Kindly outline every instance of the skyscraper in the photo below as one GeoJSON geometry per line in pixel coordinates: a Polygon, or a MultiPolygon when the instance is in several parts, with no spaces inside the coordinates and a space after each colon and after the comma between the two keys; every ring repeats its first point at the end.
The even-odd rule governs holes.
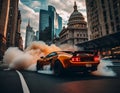
{"type": "Polygon", "coordinates": [[[18,12],[17,23],[17,27],[15,35],[15,47],[19,47],[19,49],[23,50],[23,40],[21,36],[20,29],[22,19],[21,18],[21,13],[19,9],[18,12]]]}
{"type": "Polygon", "coordinates": [[[44,10],[40,10],[40,21],[39,19],[40,22],[39,27],[41,28],[39,28],[42,33],[46,27],[49,27],[49,16],[48,11],[44,10]]]}
{"type": "Polygon", "coordinates": [[[55,19],[59,21],[56,23],[56,28],[54,34],[54,36],[59,37],[59,35],[62,30],[62,19],[57,13],[57,19],[55,19]]]}
{"type": "Polygon", "coordinates": [[[120,0],[86,0],[87,13],[88,25],[89,37],[90,35],[89,39],[94,39],[110,34],[120,31],[120,0]]]}
{"type": "Polygon", "coordinates": [[[0,0],[0,60],[1,58],[2,57],[4,53],[7,48],[12,46],[16,46],[20,48],[21,45],[22,47],[22,44],[19,46],[18,42],[17,44],[16,41],[17,40],[18,40],[17,42],[20,40],[21,44],[22,43],[22,38],[20,37],[18,37],[17,38],[16,34],[18,35],[17,31],[18,33],[19,31],[19,36],[20,36],[20,24],[21,20],[20,15],[20,11],[18,9],[18,4],[19,0],[0,0]]]}
{"type": "Polygon", "coordinates": [[[5,50],[6,50],[6,39],[7,29],[9,14],[9,10],[10,6],[9,8],[10,4],[10,0],[0,0],[0,60],[1,60],[5,50]]]}
{"type": "Polygon", "coordinates": [[[45,42],[49,43],[53,41],[55,35],[59,35],[57,34],[61,31],[58,31],[62,29],[62,19],[57,13],[54,7],[49,5],[48,8],[48,10],[42,10],[41,8],[40,12],[40,16],[39,27],[39,34],[40,32],[39,36],[39,40],[45,41],[45,42]]]}
{"type": "Polygon", "coordinates": [[[18,10],[18,4],[19,0],[10,0],[10,4],[9,13],[9,18],[7,28],[7,47],[14,46],[15,46],[15,35],[17,30],[17,26],[18,14],[19,13],[18,10]]]}
{"type": "Polygon", "coordinates": [[[30,25],[30,21],[29,19],[28,24],[26,28],[26,36],[25,40],[26,38],[25,43],[25,49],[27,47],[34,41],[35,37],[35,32],[34,32],[32,27],[30,25]]]}
{"type": "Polygon", "coordinates": [[[39,31],[36,31],[36,41],[39,41],[39,31]]]}
{"type": "MultiPolygon", "coordinates": [[[[50,19],[49,14],[47,10],[40,10],[40,15],[39,28],[39,40],[41,40],[46,42],[52,39],[51,36],[50,22],[50,19]],[[46,36],[46,34],[47,34],[47,35],[46,36]]],[[[52,23],[51,22],[51,24],[52,24],[52,23]]]]}

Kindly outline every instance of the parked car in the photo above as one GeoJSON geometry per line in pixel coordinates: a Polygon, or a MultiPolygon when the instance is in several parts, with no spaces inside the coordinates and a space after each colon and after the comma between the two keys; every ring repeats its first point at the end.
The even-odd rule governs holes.
{"type": "Polygon", "coordinates": [[[54,70],[53,71],[55,75],[60,75],[64,73],[66,71],[82,72],[88,72],[97,70],[97,67],[100,61],[100,59],[98,55],[96,55],[98,54],[92,51],[77,51],[73,52],[69,51],[56,51],[54,52],[53,52],[44,57],[41,57],[37,62],[37,70],[42,70],[45,65],[50,65],[50,70],[54,70]]]}

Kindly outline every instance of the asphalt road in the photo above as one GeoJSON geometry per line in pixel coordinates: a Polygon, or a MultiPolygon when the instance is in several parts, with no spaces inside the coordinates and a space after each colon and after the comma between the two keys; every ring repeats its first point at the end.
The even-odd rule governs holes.
{"type": "MultiPolygon", "coordinates": [[[[115,72],[116,70],[117,76],[113,77],[100,76],[96,76],[89,74],[91,75],[76,74],[72,74],[66,75],[59,77],[57,77],[53,75],[41,74],[36,72],[24,71],[19,71],[23,76],[30,92],[31,93],[120,93],[120,67],[118,66],[119,67],[115,66],[117,67],[112,67],[112,68],[115,72]]],[[[23,91],[23,87],[21,83],[20,78],[16,70],[2,70],[5,68],[1,67],[0,68],[0,93],[26,93],[24,92],[23,91]]]]}

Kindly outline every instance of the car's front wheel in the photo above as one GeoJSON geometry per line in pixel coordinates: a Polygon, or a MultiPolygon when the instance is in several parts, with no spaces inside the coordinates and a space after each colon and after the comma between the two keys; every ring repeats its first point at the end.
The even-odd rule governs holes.
{"type": "Polygon", "coordinates": [[[64,69],[62,64],[58,59],[54,64],[53,68],[54,74],[55,76],[59,76],[63,74],[64,73],[64,69]]]}

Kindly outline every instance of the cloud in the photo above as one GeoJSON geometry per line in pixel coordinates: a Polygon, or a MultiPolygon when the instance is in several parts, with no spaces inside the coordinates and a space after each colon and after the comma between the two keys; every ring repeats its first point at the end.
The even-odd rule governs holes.
{"type": "Polygon", "coordinates": [[[39,11],[41,6],[41,2],[37,1],[32,1],[30,5],[30,7],[36,11],[39,11]]]}
{"type": "MultiPolygon", "coordinates": [[[[74,0],[49,0],[48,2],[49,4],[54,6],[55,7],[57,12],[63,19],[63,26],[64,26],[68,25],[66,24],[68,21],[68,20],[74,9],[73,8],[74,4],[74,0]]],[[[86,11],[85,0],[76,0],[77,5],[78,9],[78,11],[82,13],[85,18],[86,22],[87,20],[86,11]]]]}
{"type": "Polygon", "coordinates": [[[30,6],[33,8],[36,7],[40,7],[41,5],[42,4],[38,1],[33,1],[30,6]]]}
{"type": "Polygon", "coordinates": [[[39,20],[39,12],[35,12],[32,8],[29,8],[29,7],[25,5],[20,1],[19,4],[19,8],[21,12],[22,21],[21,26],[21,31],[22,37],[25,43],[25,39],[26,27],[28,25],[28,21],[30,18],[30,24],[33,28],[34,31],[37,31],[38,30],[39,20]]]}
{"type": "MultiPolygon", "coordinates": [[[[21,33],[24,41],[25,39],[26,27],[28,23],[28,19],[30,18],[30,23],[33,28],[34,31],[35,29],[35,31],[39,29],[39,10],[44,8],[45,9],[49,8],[48,7],[47,5],[51,5],[54,6],[58,14],[62,17],[63,21],[61,22],[63,22],[63,26],[67,26],[68,20],[74,9],[73,8],[74,4],[74,0],[27,0],[29,1],[24,0],[20,0],[19,4],[19,8],[21,12],[22,20],[21,29],[21,33]]],[[[76,0],[77,6],[78,7],[78,11],[82,13],[85,18],[86,21],[87,19],[86,11],[85,0],[76,0]]]]}

